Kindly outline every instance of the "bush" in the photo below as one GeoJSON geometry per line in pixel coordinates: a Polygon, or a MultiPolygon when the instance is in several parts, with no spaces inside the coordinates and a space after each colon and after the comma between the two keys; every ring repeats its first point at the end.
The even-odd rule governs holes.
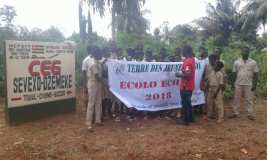
{"type": "Polygon", "coordinates": [[[253,54],[253,58],[258,62],[259,70],[258,78],[257,93],[258,96],[267,97],[267,53],[256,52],[253,54]]]}
{"type": "MultiPolygon", "coordinates": [[[[153,50],[155,54],[158,54],[161,47],[166,47],[168,54],[172,54],[176,47],[181,47],[185,44],[190,44],[193,48],[197,56],[198,54],[198,47],[202,46],[206,47],[209,51],[210,54],[216,46],[215,38],[211,38],[204,40],[199,36],[194,39],[187,37],[172,37],[168,45],[163,41],[150,34],[146,34],[142,36],[138,36],[134,34],[118,33],[117,38],[117,46],[125,50],[130,47],[133,48],[142,43],[145,49],[149,48],[153,50]]],[[[258,64],[259,68],[259,78],[257,90],[257,95],[267,97],[267,53],[261,53],[258,49],[259,47],[245,42],[234,39],[233,38],[226,47],[222,47],[223,49],[223,53],[222,58],[225,64],[225,71],[227,75],[228,79],[228,84],[225,92],[225,96],[228,100],[233,97],[234,92],[231,86],[234,83],[232,69],[234,61],[240,57],[240,48],[243,46],[248,46],[251,48],[252,58],[256,60],[258,64]]],[[[75,33],[68,39],[73,40],[77,43],[77,47],[75,55],[76,61],[75,68],[76,66],[76,86],[80,87],[82,83],[82,73],[81,69],[83,60],[87,55],[87,45],[95,45],[101,48],[109,46],[109,42],[105,39],[94,34],[89,42],[82,43],[79,39],[79,35],[75,33]]],[[[4,75],[3,57],[3,47],[0,50],[0,74],[4,75]]],[[[0,96],[4,96],[4,76],[0,78],[0,96]]],[[[261,48],[265,45],[266,38],[262,37],[259,41],[261,48]]],[[[2,38],[1,45],[3,45],[3,40],[6,38],[2,38]]]]}
{"type": "Polygon", "coordinates": [[[84,58],[88,55],[87,53],[87,48],[86,50],[87,46],[84,44],[81,43],[77,45],[77,48],[75,54],[76,62],[75,66],[76,74],[76,86],[78,87],[82,85],[82,69],[81,71],[82,66],[82,62],[84,58]]]}
{"type": "Polygon", "coordinates": [[[240,52],[240,48],[242,48],[242,46],[248,46],[251,50],[251,58],[255,60],[256,61],[259,68],[258,81],[257,88],[256,92],[257,96],[262,96],[266,97],[267,95],[267,55],[266,53],[262,53],[256,49],[256,46],[244,42],[238,41],[236,41],[231,43],[226,47],[224,47],[223,55],[223,59],[225,63],[225,70],[228,77],[228,84],[227,88],[225,92],[225,97],[228,98],[232,98],[234,95],[234,91],[230,85],[234,84],[232,69],[235,60],[237,60],[240,56],[241,58],[240,52]]]}

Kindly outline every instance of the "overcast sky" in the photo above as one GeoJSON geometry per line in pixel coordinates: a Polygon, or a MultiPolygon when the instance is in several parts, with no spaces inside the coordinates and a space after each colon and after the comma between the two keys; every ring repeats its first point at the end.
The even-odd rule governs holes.
{"type": "MultiPolygon", "coordinates": [[[[79,0],[1,0],[0,3],[1,8],[5,4],[14,6],[18,16],[17,16],[15,20],[15,24],[16,24],[28,27],[30,29],[37,27],[42,29],[46,29],[53,25],[59,28],[63,32],[65,36],[70,36],[74,31],[78,32],[79,28],[78,23],[78,4],[79,0]]],[[[169,22],[170,28],[178,24],[182,24],[189,23],[196,19],[200,17],[205,16],[205,10],[207,2],[214,2],[214,0],[146,0],[145,9],[152,11],[144,17],[149,18],[150,24],[150,32],[153,32],[154,28],[158,27],[165,21],[169,22]]],[[[98,15],[93,15],[93,30],[97,32],[100,36],[111,37],[110,18],[110,14],[111,13],[107,12],[105,18],[101,19],[98,15]]]]}

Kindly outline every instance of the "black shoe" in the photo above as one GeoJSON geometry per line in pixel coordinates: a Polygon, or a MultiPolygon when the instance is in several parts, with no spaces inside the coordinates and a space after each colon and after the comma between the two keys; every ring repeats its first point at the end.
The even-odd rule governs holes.
{"type": "Polygon", "coordinates": [[[231,119],[236,118],[238,118],[238,115],[234,114],[228,117],[231,119]]]}
{"type": "Polygon", "coordinates": [[[213,120],[217,118],[214,116],[208,116],[208,118],[213,120]]]}
{"type": "Polygon", "coordinates": [[[87,131],[92,133],[93,132],[95,131],[93,129],[90,125],[88,128],[87,126],[87,131]]]}
{"type": "Polygon", "coordinates": [[[176,120],[176,124],[179,125],[183,125],[183,123],[184,123],[182,119],[178,118],[176,120]]]}
{"type": "Polygon", "coordinates": [[[183,120],[179,119],[177,119],[176,122],[177,125],[182,125],[189,126],[190,125],[189,122],[184,122],[183,120]]]}
{"type": "Polygon", "coordinates": [[[191,124],[188,122],[184,122],[183,125],[188,126],[191,124]]]}
{"type": "Polygon", "coordinates": [[[249,120],[254,121],[255,119],[255,117],[250,115],[248,117],[249,120]]]}
{"type": "Polygon", "coordinates": [[[96,126],[100,127],[104,126],[104,123],[102,122],[98,123],[96,123],[96,126]]]}

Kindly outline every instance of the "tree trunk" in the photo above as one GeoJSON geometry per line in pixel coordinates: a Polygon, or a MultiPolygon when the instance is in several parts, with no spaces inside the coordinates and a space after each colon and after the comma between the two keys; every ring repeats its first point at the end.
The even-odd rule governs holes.
{"type": "Polygon", "coordinates": [[[83,0],[80,0],[79,5],[79,23],[80,37],[83,43],[84,41],[85,43],[86,35],[86,25],[85,18],[82,13],[83,11],[83,7],[82,9],[83,5],[83,0]]]}
{"type": "Polygon", "coordinates": [[[82,1],[80,1],[79,4],[78,8],[79,7],[78,13],[79,11],[78,15],[79,13],[79,29],[80,37],[82,40],[83,42],[83,25],[82,10],[82,1]]]}
{"type": "Polygon", "coordinates": [[[114,3],[113,1],[112,12],[112,40],[115,41],[116,39],[116,27],[115,23],[116,19],[115,10],[114,3]]]}
{"type": "Polygon", "coordinates": [[[88,39],[90,39],[92,34],[92,23],[90,11],[90,7],[88,10],[88,11],[87,26],[88,24],[87,29],[88,35],[88,39]]]}

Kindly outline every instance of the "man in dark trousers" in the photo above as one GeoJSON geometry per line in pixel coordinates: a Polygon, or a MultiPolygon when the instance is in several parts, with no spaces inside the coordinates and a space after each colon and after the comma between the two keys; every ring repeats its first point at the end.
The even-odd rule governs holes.
{"type": "Polygon", "coordinates": [[[193,54],[192,47],[188,45],[186,45],[183,47],[183,51],[182,53],[185,58],[182,65],[182,71],[178,73],[176,73],[176,77],[182,78],[181,79],[180,87],[181,103],[182,101],[183,117],[184,125],[188,125],[192,122],[194,122],[194,118],[193,113],[191,99],[192,95],[195,85],[195,59],[193,54]]]}

